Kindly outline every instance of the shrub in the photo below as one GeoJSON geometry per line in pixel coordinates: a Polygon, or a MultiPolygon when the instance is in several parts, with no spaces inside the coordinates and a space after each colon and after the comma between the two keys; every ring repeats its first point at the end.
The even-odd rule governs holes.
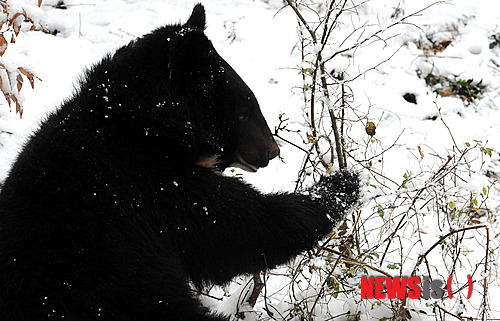
{"type": "MultiPolygon", "coordinates": [[[[0,1],[0,5],[2,12],[0,16],[0,89],[10,107],[13,101],[16,107],[16,112],[22,116],[23,110],[22,106],[23,98],[21,91],[25,79],[28,79],[32,88],[34,87],[34,83],[36,76],[33,70],[26,66],[19,66],[18,63],[3,57],[9,45],[15,43],[18,36],[22,28],[24,28],[23,24],[27,26],[27,30],[32,31],[41,28],[37,18],[35,18],[36,14],[16,1],[0,1]]],[[[42,0],[38,0],[38,6],[42,4],[42,0]]]]}

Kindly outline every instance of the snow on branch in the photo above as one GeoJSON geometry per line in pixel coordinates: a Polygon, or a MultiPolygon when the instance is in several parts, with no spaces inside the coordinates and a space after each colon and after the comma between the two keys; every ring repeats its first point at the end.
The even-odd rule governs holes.
{"type": "Polygon", "coordinates": [[[38,0],[38,7],[27,4],[22,1],[10,0],[8,1],[0,1],[1,12],[0,15],[0,89],[4,95],[5,99],[10,107],[14,102],[16,108],[16,112],[22,117],[24,99],[21,90],[26,79],[28,80],[32,88],[34,88],[35,78],[39,79],[31,68],[27,66],[22,66],[17,62],[5,57],[4,56],[10,44],[16,43],[17,38],[22,30],[31,31],[39,29],[46,31],[41,25],[38,17],[42,14],[39,8],[42,4],[42,0],[38,0]]]}

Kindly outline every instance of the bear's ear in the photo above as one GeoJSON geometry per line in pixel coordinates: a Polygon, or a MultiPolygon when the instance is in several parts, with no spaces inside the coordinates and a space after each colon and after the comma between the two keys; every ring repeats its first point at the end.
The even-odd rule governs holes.
{"type": "Polygon", "coordinates": [[[198,3],[193,9],[191,16],[185,24],[185,26],[190,27],[198,28],[202,30],[204,30],[206,26],[206,21],[205,10],[202,4],[198,3]]]}
{"type": "Polygon", "coordinates": [[[210,42],[202,30],[187,30],[183,28],[177,33],[177,37],[173,39],[171,44],[169,69],[171,69],[171,79],[178,81],[190,81],[196,78],[203,77],[207,77],[210,73],[210,52],[212,47],[210,42]]]}
{"type": "Polygon", "coordinates": [[[205,28],[205,10],[202,4],[197,4],[193,9],[191,16],[176,34],[177,36],[172,41],[172,45],[170,53],[170,58],[171,78],[180,81],[189,81],[199,77],[206,77],[210,72],[210,66],[209,55],[212,47],[210,42],[203,31],[205,28]]]}

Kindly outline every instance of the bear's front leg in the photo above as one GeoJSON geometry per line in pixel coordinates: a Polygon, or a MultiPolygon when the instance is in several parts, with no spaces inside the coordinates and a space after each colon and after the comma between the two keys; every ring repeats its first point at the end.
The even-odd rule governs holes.
{"type": "Polygon", "coordinates": [[[195,284],[200,285],[205,281],[221,284],[230,280],[237,275],[256,272],[274,267],[284,263],[300,253],[313,247],[317,241],[328,235],[337,224],[342,220],[346,213],[358,199],[359,189],[358,176],[349,172],[343,171],[324,178],[305,194],[287,193],[263,194],[240,180],[226,177],[207,172],[196,172],[196,181],[193,185],[181,186],[188,184],[188,179],[178,185],[178,191],[188,196],[190,204],[184,204],[185,212],[184,220],[173,236],[180,240],[176,244],[190,276],[195,284]],[[202,190],[196,186],[203,186],[202,190]]]}

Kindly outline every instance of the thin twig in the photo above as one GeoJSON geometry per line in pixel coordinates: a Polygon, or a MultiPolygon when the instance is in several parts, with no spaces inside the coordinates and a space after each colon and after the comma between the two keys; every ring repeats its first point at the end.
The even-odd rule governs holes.
{"type": "MultiPolygon", "coordinates": [[[[425,253],[421,255],[419,255],[419,259],[417,261],[413,270],[412,275],[415,275],[416,271],[424,258],[437,246],[439,245],[447,238],[451,235],[465,231],[477,229],[484,228],[487,230],[488,240],[489,242],[489,231],[487,226],[485,225],[475,225],[477,226],[466,227],[455,230],[453,230],[443,236],[428,249],[427,249],[425,253]]],[[[485,273],[487,270],[487,266],[486,264],[485,267],[485,273]]],[[[487,260],[486,263],[487,264],[487,260]]]]}

